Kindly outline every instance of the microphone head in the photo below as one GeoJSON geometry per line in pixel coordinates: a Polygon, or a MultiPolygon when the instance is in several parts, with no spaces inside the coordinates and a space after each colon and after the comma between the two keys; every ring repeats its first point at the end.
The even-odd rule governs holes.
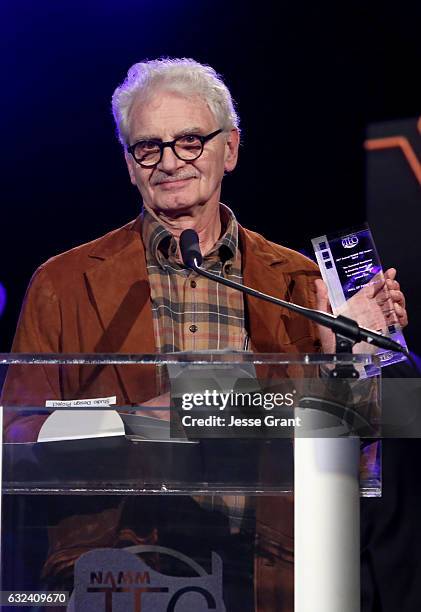
{"type": "Polygon", "coordinates": [[[180,249],[183,261],[186,267],[190,268],[194,268],[195,263],[199,266],[201,265],[203,260],[202,255],[200,250],[199,241],[198,235],[196,231],[192,229],[186,229],[181,233],[180,238],[180,249]]]}

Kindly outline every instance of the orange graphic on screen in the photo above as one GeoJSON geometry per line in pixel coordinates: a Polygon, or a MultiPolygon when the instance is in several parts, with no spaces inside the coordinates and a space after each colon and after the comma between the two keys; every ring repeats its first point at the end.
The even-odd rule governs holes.
{"type": "MultiPolygon", "coordinates": [[[[390,137],[367,139],[364,144],[365,150],[378,150],[392,148],[400,148],[415,175],[420,185],[421,185],[421,163],[407,137],[403,136],[394,136],[390,137]]],[[[417,122],[417,128],[421,136],[421,116],[417,122]]]]}

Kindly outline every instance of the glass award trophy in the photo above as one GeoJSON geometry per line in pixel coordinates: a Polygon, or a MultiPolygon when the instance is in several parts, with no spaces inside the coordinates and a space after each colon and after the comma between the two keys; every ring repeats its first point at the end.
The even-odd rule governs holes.
{"type": "MultiPolygon", "coordinates": [[[[406,348],[406,343],[386,284],[379,256],[369,226],[366,224],[359,228],[317,237],[311,240],[322,276],[327,286],[333,313],[337,315],[341,314],[357,320],[364,312],[364,326],[387,335],[406,348]]],[[[381,367],[407,359],[402,353],[379,349],[375,352],[380,357],[381,367]]]]}

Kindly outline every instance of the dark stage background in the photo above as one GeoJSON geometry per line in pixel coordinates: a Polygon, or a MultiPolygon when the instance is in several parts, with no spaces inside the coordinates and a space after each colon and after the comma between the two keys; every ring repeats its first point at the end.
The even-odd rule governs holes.
{"type": "MultiPolygon", "coordinates": [[[[407,296],[411,323],[405,334],[411,350],[421,353],[421,329],[419,256],[421,217],[421,136],[417,119],[421,113],[419,68],[421,64],[421,3],[362,1],[327,3],[281,1],[248,3],[216,0],[37,0],[4,0],[0,3],[1,229],[0,299],[0,352],[9,350],[25,289],[35,268],[51,256],[99,236],[138,215],[140,199],[129,182],[120,145],[115,138],[109,100],[116,85],[123,80],[131,63],[164,55],[193,57],[214,66],[224,77],[236,100],[242,120],[243,143],[238,168],[225,179],[223,200],[232,207],[242,224],[290,247],[310,251],[310,237],[370,220],[385,265],[396,265],[407,296]],[[412,165],[400,146],[364,146],[365,142],[404,135],[413,150],[412,165]]],[[[411,612],[421,609],[421,531],[418,524],[421,509],[420,440],[389,440],[384,442],[384,497],[380,500],[363,500],[362,509],[364,611],[377,612],[411,612]]]]}
{"type": "MultiPolygon", "coordinates": [[[[0,281],[7,291],[7,301],[0,320],[0,351],[8,351],[24,292],[33,270],[50,256],[97,237],[137,216],[140,198],[128,180],[120,145],[116,140],[110,109],[110,96],[133,62],[162,55],[190,56],[214,66],[224,76],[237,101],[242,122],[243,144],[238,169],[225,179],[223,199],[234,209],[241,223],[291,247],[310,251],[310,237],[366,220],[365,151],[363,146],[368,125],[416,117],[420,114],[419,83],[421,9],[409,4],[353,2],[336,6],[320,5],[311,2],[251,3],[181,0],[136,1],[132,0],[48,1],[8,0],[1,3],[0,28],[2,91],[0,103],[2,121],[1,190],[1,228],[2,250],[0,281]],[[266,161],[262,162],[262,147],[266,147],[266,161]]],[[[411,191],[412,202],[396,213],[388,200],[374,211],[403,241],[408,227],[421,227],[421,185],[417,180],[411,191]]],[[[410,344],[420,343],[417,297],[411,277],[416,274],[417,243],[411,246],[411,259],[395,258],[380,239],[382,256],[388,265],[398,260],[413,322],[406,335],[410,344]]],[[[389,170],[382,169],[375,181],[388,180],[389,170]]]]}

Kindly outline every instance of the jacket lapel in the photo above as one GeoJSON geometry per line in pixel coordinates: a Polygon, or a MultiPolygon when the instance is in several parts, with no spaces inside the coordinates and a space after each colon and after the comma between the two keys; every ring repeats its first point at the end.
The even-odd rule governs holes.
{"type": "MultiPolygon", "coordinates": [[[[288,260],[281,255],[277,255],[273,250],[266,249],[264,244],[260,245],[253,237],[251,233],[240,227],[240,241],[242,253],[243,275],[244,284],[280,299],[288,300],[288,286],[289,278],[283,269],[288,260]]],[[[246,296],[245,303],[251,343],[254,350],[258,352],[282,352],[284,344],[289,341],[286,331],[286,323],[290,317],[290,312],[275,305],[250,296],[246,296]]]]}
{"type": "MultiPolygon", "coordinates": [[[[153,320],[150,302],[150,294],[144,249],[140,233],[140,223],[138,219],[134,224],[112,240],[98,246],[91,252],[92,265],[85,273],[90,298],[96,309],[103,332],[103,334],[93,351],[100,353],[115,353],[126,354],[155,353],[155,345],[153,320]]],[[[154,366],[120,366],[117,370],[129,400],[135,403],[142,396],[155,393],[155,376],[151,376],[154,366]],[[149,392],[145,395],[145,385],[139,385],[140,376],[148,380],[149,392]],[[141,375],[148,370],[148,376],[141,375]]]]}

